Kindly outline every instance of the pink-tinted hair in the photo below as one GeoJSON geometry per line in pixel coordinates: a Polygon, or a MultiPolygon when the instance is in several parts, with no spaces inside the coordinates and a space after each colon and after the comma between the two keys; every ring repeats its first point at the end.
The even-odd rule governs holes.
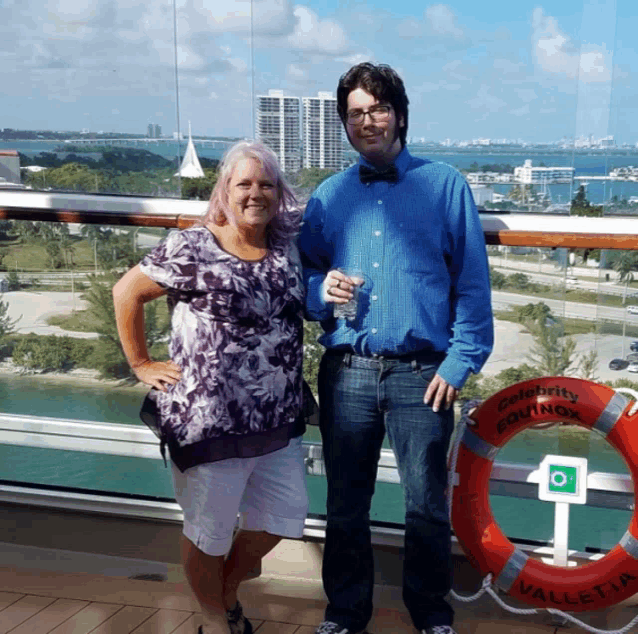
{"type": "Polygon", "coordinates": [[[220,226],[229,223],[233,223],[228,204],[228,187],[234,170],[239,161],[248,158],[257,160],[277,186],[279,205],[275,214],[269,225],[269,234],[273,243],[287,242],[293,239],[298,232],[301,213],[295,213],[297,201],[293,192],[285,179],[276,155],[272,150],[260,142],[252,141],[240,141],[229,148],[223,158],[219,168],[217,181],[210,198],[209,208],[201,223],[206,224],[211,222],[220,226]]]}

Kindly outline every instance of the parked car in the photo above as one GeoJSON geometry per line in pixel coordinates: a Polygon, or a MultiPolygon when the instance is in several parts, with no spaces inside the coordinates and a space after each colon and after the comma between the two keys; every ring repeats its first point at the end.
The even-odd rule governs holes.
{"type": "Polygon", "coordinates": [[[629,364],[623,359],[617,358],[613,358],[609,363],[609,368],[612,370],[620,370],[627,366],[629,364]]]}
{"type": "Polygon", "coordinates": [[[638,314],[638,305],[628,305],[626,308],[628,313],[633,314],[638,314]]]}
{"type": "Polygon", "coordinates": [[[630,344],[630,350],[633,352],[638,352],[638,341],[632,341],[630,344]]]}
{"type": "Polygon", "coordinates": [[[626,354],[626,361],[629,362],[638,362],[638,353],[633,352],[635,353],[626,354]]]}
{"type": "Polygon", "coordinates": [[[627,371],[634,373],[638,373],[638,362],[634,361],[635,362],[630,362],[627,368],[627,371]]]}

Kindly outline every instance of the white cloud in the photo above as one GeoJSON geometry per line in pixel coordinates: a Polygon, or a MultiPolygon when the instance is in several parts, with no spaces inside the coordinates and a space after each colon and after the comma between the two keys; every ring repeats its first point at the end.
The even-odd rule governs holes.
{"type": "Polygon", "coordinates": [[[508,75],[512,75],[520,73],[521,71],[525,69],[525,65],[521,63],[514,63],[507,59],[503,58],[498,58],[493,61],[493,65],[494,69],[499,71],[500,73],[508,75]]]}
{"type": "Polygon", "coordinates": [[[461,39],[464,35],[463,30],[457,26],[457,20],[456,16],[450,7],[444,4],[430,5],[425,11],[424,15],[428,29],[432,33],[436,35],[456,38],[461,39]]]}
{"type": "Polygon", "coordinates": [[[299,4],[294,10],[294,14],[297,21],[293,33],[287,38],[289,45],[298,50],[326,53],[334,55],[345,53],[349,48],[347,35],[341,25],[332,20],[322,20],[310,9],[299,4]]]}
{"type": "Polygon", "coordinates": [[[567,35],[561,31],[556,18],[546,15],[541,7],[534,9],[532,20],[532,47],[535,63],[542,71],[557,75],[563,75],[570,79],[578,79],[585,83],[607,82],[611,80],[611,55],[604,45],[586,44],[579,50],[567,35]]]}
{"type": "Polygon", "coordinates": [[[371,51],[364,52],[354,53],[344,56],[337,57],[336,61],[346,64],[350,67],[361,63],[373,61],[375,57],[371,51]]]}
{"type": "Polygon", "coordinates": [[[520,100],[526,103],[531,102],[538,98],[537,92],[533,89],[527,88],[520,88],[515,90],[516,94],[520,100]]]}
{"type": "Polygon", "coordinates": [[[309,74],[308,70],[303,68],[297,64],[288,64],[286,70],[286,74],[290,79],[297,80],[306,80],[309,74]]]}
{"type": "Polygon", "coordinates": [[[414,18],[408,18],[400,21],[396,28],[396,32],[399,37],[403,39],[409,39],[421,37],[423,33],[423,23],[414,18]]]}
{"type": "Polygon", "coordinates": [[[525,105],[519,108],[511,110],[510,113],[514,115],[519,117],[521,116],[525,116],[530,114],[530,108],[529,104],[525,104],[525,105]]]}
{"type": "Polygon", "coordinates": [[[468,105],[475,110],[484,111],[484,119],[491,113],[500,111],[508,105],[506,101],[495,96],[490,93],[490,86],[483,84],[475,97],[467,101],[468,105]]]}

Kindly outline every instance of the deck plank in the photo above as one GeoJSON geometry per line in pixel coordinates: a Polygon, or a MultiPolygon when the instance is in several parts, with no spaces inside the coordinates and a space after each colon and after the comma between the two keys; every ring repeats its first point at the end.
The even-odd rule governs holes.
{"type": "Polygon", "coordinates": [[[55,598],[27,595],[13,603],[0,612],[0,634],[5,634],[47,607],[49,605],[55,602],[55,598]]]}
{"type": "Polygon", "coordinates": [[[146,608],[127,605],[117,612],[111,617],[91,632],[91,634],[130,634],[136,628],[151,617],[158,610],[151,608],[146,608]]]}
{"type": "Polygon", "coordinates": [[[124,607],[122,605],[94,602],[89,604],[65,622],[54,628],[49,634],[88,634],[124,607]]]}
{"type": "Polygon", "coordinates": [[[202,622],[201,614],[194,613],[184,622],[170,634],[195,634],[197,631],[197,629],[202,622]]]}
{"type": "Polygon", "coordinates": [[[295,634],[298,629],[298,625],[294,624],[277,622],[271,622],[265,622],[258,628],[256,628],[256,634],[295,634]]]}
{"type": "Polygon", "coordinates": [[[0,591],[0,612],[5,608],[21,598],[26,595],[22,593],[0,591]]]}
{"type": "Polygon", "coordinates": [[[160,609],[148,619],[132,631],[132,634],[171,634],[181,625],[187,621],[194,613],[181,611],[160,609]]]}
{"type": "Polygon", "coordinates": [[[58,599],[11,631],[11,634],[47,634],[57,626],[63,623],[87,606],[87,602],[62,599],[58,599]]]}

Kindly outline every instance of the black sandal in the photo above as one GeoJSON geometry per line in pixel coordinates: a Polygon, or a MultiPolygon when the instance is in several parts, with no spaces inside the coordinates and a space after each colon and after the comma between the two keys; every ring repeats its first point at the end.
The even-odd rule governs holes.
{"type": "Polygon", "coordinates": [[[236,606],[232,609],[227,611],[226,614],[227,621],[230,628],[231,634],[253,634],[253,627],[249,620],[244,615],[242,606],[238,600],[236,606]]]}

